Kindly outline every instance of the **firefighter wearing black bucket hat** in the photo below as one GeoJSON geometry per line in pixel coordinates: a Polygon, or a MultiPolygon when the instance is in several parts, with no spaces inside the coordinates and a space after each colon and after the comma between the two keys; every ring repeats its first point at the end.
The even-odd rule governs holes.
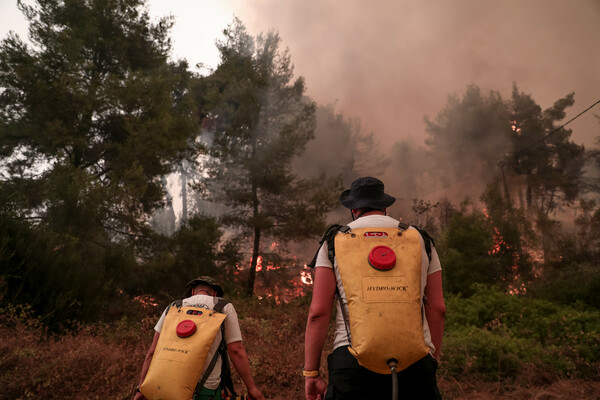
{"type": "MultiPolygon", "coordinates": [[[[262,394],[255,384],[251,372],[248,356],[242,342],[242,338],[237,315],[234,306],[229,302],[223,299],[224,293],[223,289],[211,276],[201,276],[190,281],[185,288],[185,298],[170,305],[164,312],[156,325],[154,338],[146,356],[142,369],[138,387],[135,396],[135,400],[145,399],[143,385],[152,367],[152,361],[159,343],[166,319],[170,309],[175,306],[194,315],[203,311],[212,310],[225,315],[222,323],[222,327],[216,334],[211,344],[202,345],[208,350],[205,357],[206,361],[197,371],[202,373],[200,382],[193,383],[191,391],[188,386],[182,390],[190,390],[189,400],[218,400],[223,399],[222,392],[233,392],[233,385],[229,371],[227,354],[231,360],[235,368],[245,385],[248,393],[248,399],[259,400],[265,400],[262,394]]],[[[177,327],[177,335],[185,341],[195,333],[196,329],[202,329],[186,320],[181,322],[177,327]]],[[[190,357],[177,355],[182,361],[190,357]]],[[[160,394],[157,398],[163,399],[168,398],[160,394]]],[[[172,371],[176,376],[179,371],[172,371]]],[[[180,398],[178,393],[174,398],[180,398]]]]}
{"type": "Polygon", "coordinates": [[[349,189],[341,192],[340,201],[343,206],[351,210],[352,222],[345,226],[332,226],[322,239],[320,248],[310,265],[314,270],[314,286],[305,335],[305,364],[302,372],[305,377],[306,400],[327,399],[360,400],[397,398],[402,399],[441,399],[435,378],[443,334],[445,306],[443,297],[440,262],[432,241],[425,232],[387,216],[387,210],[396,199],[385,192],[383,182],[373,177],[363,177],[354,181],[349,189]],[[337,304],[336,326],[332,352],[327,359],[329,383],[320,376],[321,355],[326,338],[334,300],[337,304]]]}

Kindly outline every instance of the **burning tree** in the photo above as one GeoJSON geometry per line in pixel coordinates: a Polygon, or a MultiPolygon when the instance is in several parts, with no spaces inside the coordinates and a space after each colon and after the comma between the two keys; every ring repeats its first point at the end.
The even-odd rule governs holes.
{"type": "Polygon", "coordinates": [[[510,103],[513,115],[511,140],[515,150],[506,158],[505,163],[509,166],[514,177],[515,188],[519,199],[520,208],[535,220],[542,239],[542,248],[544,252],[544,259],[547,259],[549,246],[548,238],[552,229],[558,226],[557,222],[550,218],[550,214],[563,206],[572,204],[580,193],[584,162],[584,147],[569,140],[573,131],[555,126],[556,122],[562,120],[566,114],[565,109],[574,104],[574,94],[572,93],[556,101],[551,108],[543,110],[530,96],[519,91],[515,84],[510,103]]]}
{"type": "Polygon", "coordinates": [[[471,177],[479,170],[482,184],[487,185],[501,178],[507,208],[516,207],[536,224],[542,239],[542,247],[547,251],[549,232],[558,225],[549,217],[552,213],[574,202],[580,193],[584,158],[584,147],[570,141],[571,131],[555,125],[566,116],[565,110],[574,104],[574,97],[572,93],[558,100],[550,107],[543,110],[530,95],[520,92],[515,83],[510,100],[505,100],[496,92],[490,92],[488,97],[483,96],[477,86],[470,85],[462,98],[450,97],[446,108],[436,116],[435,120],[425,119],[429,137],[427,142],[431,148],[436,165],[440,171],[454,171],[453,180],[471,177]]]}

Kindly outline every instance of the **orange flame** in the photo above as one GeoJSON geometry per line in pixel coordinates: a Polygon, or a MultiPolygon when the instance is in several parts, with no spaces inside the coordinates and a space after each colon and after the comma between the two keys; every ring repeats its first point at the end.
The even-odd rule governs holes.
{"type": "Polygon", "coordinates": [[[147,295],[141,295],[139,296],[135,296],[133,300],[135,301],[133,302],[137,302],[142,305],[143,308],[154,308],[159,306],[157,305],[159,305],[157,300],[151,296],[147,295]]]}
{"type": "MultiPolygon", "coordinates": [[[[512,295],[525,294],[527,290],[525,283],[521,283],[517,282],[522,278],[519,272],[520,257],[517,251],[513,251],[510,245],[505,240],[500,232],[498,227],[492,225],[493,231],[493,235],[492,233],[493,241],[492,247],[488,252],[489,255],[494,255],[499,254],[504,251],[511,253],[513,262],[511,269],[512,273],[514,274],[512,280],[513,283],[509,283],[508,288],[508,293],[512,295]]],[[[481,210],[488,221],[493,222],[486,209],[481,210]]],[[[504,277],[502,280],[506,280],[504,277]]]]}
{"type": "Polygon", "coordinates": [[[310,272],[305,270],[302,270],[300,273],[300,279],[303,284],[308,285],[313,285],[314,282],[313,281],[312,276],[310,272]]]}

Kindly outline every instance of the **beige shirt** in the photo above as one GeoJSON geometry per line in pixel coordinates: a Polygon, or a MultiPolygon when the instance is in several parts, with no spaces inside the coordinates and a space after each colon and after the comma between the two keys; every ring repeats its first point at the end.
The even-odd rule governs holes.
{"type": "MultiPolygon", "coordinates": [[[[225,341],[227,344],[242,340],[241,332],[236,311],[232,304],[228,303],[223,309],[223,313],[227,315],[224,322],[225,330],[225,341]]],[[[203,308],[213,310],[219,298],[200,294],[183,299],[182,306],[203,308]]],[[[213,390],[219,388],[222,362],[221,357],[219,357],[212,372],[205,382],[204,387],[213,390]]],[[[219,330],[207,356],[205,365],[201,375],[203,376],[209,363],[217,350],[223,336],[219,330]]],[[[156,332],[161,332],[162,327],[166,314],[166,308],[159,320],[154,328],[156,332]]]]}
{"type": "MultiPolygon", "coordinates": [[[[397,227],[400,222],[390,217],[383,215],[369,215],[358,218],[347,225],[352,229],[378,227],[384,228],[397,227]]],[[[421,293],[424,293],[428,275],[441,270],[441,264],[437,253],[434,247],[431,248],[431,261],[429,261],[424,244],[423,239],[421,236],[422,260],[421,289],[421,293]]],[[[333,349],[350,344],[339,300],[336,305],[337,310],[335,332],[333,345],[333,349]]],[[[328,248],[325,241],[318,252],[315,268],[322,267],[333,268],[328,256],[328,248]]],[[[348,316],[348,306],[340,275],[336,264],[335,270],[337,285],[340,295],[342,304],[344,308],[343,312],[348,316]]],[[[429,328],[424,309],[422,307],[424,339],[426,344],[430,349],[432,354],[435,350],[435,347],[432,342],[429,328]]],[[[408,229],[415,229],[411,227],[408,229]]]]}

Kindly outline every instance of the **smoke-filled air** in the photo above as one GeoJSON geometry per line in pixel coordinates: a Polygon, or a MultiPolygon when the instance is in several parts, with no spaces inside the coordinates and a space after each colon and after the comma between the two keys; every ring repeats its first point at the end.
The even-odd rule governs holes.
{"type": "MultiPolygon", "coordinates": [[[[599,0],[311,1],[251,0],[36,0],[3,2],[0,12],[0,399],[172,398],[160,391],[175,384],[174,398],[197,396],[222,393],[224,399],[315,399],[317,387],[334,375],[327,357],[347,326],[346,341],[369,342],[354,330],[370,317],[356,317],[357,303],[362,301],[382,315],[407,299],[367,291],[385,287],[385,269],[416,267],[394,277],[423,283],[413,292],[420,335],[438,371],[433,373],[443,399],[597,399],[600,392],[600,102],[600,4],[599,0]],[[179,369],[154,360],[173,359],[189,367],[191,350],[174,350],[199,330],[190,318],[172,329],[173,311],[194,308],[189,315],[203,315],[191,301],[199,295],[210,310],[227,315],[222,332],[217,324],[211,342],[225,333],[219,360],[232,359],[232,377],[227,391],[225,370],[200,378],[207,354],[193,362],[192,379],[179,385],[179,369]],[[420,240],[392,245],[393,263],[336,240],[367,221],[394,221],[393,227],[368,226],[363,238],[412,236],[420,240]],[[350,322],[320,327],[319,341],[312,330],[319,318],[336,320],[336,300],[350,322]],[[386,201],[358,202],[376,193],[386,201]],[[358,182],[376,185],[361,193],[358,182]],[[347,278],[360,269],[361,279],[347,278]]],[[[385,329],[390,344],[405,331],[392,325],[385,329]]]]}

